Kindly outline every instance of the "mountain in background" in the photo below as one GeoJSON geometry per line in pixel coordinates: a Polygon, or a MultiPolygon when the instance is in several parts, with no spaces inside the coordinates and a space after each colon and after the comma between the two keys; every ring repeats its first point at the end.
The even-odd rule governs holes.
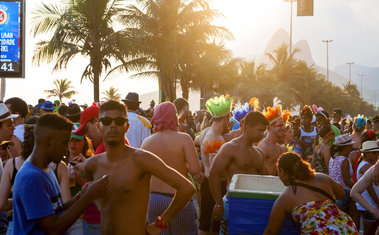
{"type": "MultiPolygon", "coordinates": [[[[353,64],[352,67],[352,83],[356,84],[359,90],[361,87],[360,82],[360,78],[357,74],[366,74],[363,78],[363,97],[369,102],[375,104],[375,93],[374,89],[379,89],[379,67],[373,68],[353,64]]],[[[288,45],[290,40],[289,33],[282,28],[279,28],[274,34],[267,44],[263,55],[256,61],[258,65],[259,64],[264,63],[268,65],[268,68],[272,68],[274,65],[273,63],[266,54],[267,53],[273,54],[275,49],[279,48],[283,43],[288,45]]],[[[327,70],[324,66],[316,65],[313,59],[311,51],[309,46],[306,40],[301,40],[293,45],[293,48],[298,48],[300,51],[294,55],[294,58],[300,60],[304,60],[309,66],[313,66],[316,70],[323,74],[327,75],[327,70]]],[[[341,87],[349,81],[349,68],[347,64],[338,66],[333,70],[329,67],[329,77],[330,81],[336,85],[341,87]]]]}

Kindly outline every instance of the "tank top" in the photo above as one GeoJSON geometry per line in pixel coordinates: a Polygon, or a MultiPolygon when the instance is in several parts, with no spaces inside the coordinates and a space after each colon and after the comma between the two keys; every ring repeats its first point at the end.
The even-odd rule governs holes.
{"type": "Polygon", "coordinates": [[[314,129],[310,132],[308,132],[304,131],[302,127],[300,127],[300,141],[301,139],[303,144],[302,149],[303,157],[307,157],[309,155],[313,153],[313,141],[317,134],[317,131],[315,127],[312,128],[314,129]]]}
{"type": "MultiPolygon", "coordinates": [[[[376,208],[378,208],[378,206],[374,201],[369,194],[367,190],[365,190],[362,194],[362,195],[370,204],[376,208]]],[[[371,168],[371,164],[368,162],[364,160],[358,165],[357,172],[357,179],[359,180],[363,175],[360,171],[362,167],[368,164],[371,168]]],[[[362,206],[357,202],[356,203],[357,209],[361,211],[367,211],[367,209],[362,206]]],[[[373,183],[372,185],[375,191],[376,195],[379,195],[379,191],[376,185],[373,183]]]]}
{"type": "Polygon", "coordinates": [[[344,190],[350,190],[350,187],[349,187],[344,183],[342,171],[342,164],[345,159],[347,159],[349,163],[349,174],[351,178],[353,172],[352,169],[349,159],[343,156],[336,156],[335,158],[331,158],[329,162],[329,176],[337,182],[342,184],[344,188],[344,190]]]}

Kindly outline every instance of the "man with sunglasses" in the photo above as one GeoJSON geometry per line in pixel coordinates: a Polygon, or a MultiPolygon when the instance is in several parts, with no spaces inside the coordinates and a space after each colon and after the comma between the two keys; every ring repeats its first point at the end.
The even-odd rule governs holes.
{"type": "Polygon", "coordinates": [[[269,122],[268,131],[267,136],[260,142],[258,147],[262,150],[264,157],[265,165],[270,175],[278,175],[276,164],[279,157],[282,153],[287,152],[287,148],[280,143],[284,142],[285,126],[282,117],[281,107],[279,105],[275,108],[268,107],[266,112],[263,113],[263,114],[269,122]]]}
{"type": "MultiPolygon", "coordinates": [[[[81,113],[80,120],[80,127],[76,130],[74,134],[78,136],[84,136],[85,134],[90,138],[93,145],[95,149],[95,155],[100,154],[105,152],[105,146],[102,134],[99,129],[99,107],[94,102],[93,105],[87,108],[81,113]]],[[[90,204],[83,214],[83,235],[94,235],[101,234],[100,228],[101,218],[100,213],[94,204],[90,204]]],[[[129,145],[128,140],[124,137],[125,144],[129,145]]]]}
{"type": "Polygon", "coordinates": [[[100,131],[104,140],[106,152],[93,157],[87,160],[85,168],[87,178],[90,180],[96,180],[104,174],[109,174],[110,189],[106,195],[102,199],[97,202],[102,216],[101,227],[102,234],[147,234],[159,234],[162,230],[167,229],[169,222],[183,209],[190,199],[195,190],[190,181],[172,168],[168,167],[165,163],[156,156],[149,152],[131,147],[127,146],[124,141],[124,135],[127,131],[129,127],[126,110],[125,106],[121,102],[111,100],[106,102],[100,106],[99,118],[100,124],[100,131]],[[149,202],[150,188],[150,181],[152,174],[169,185],[176,191],[171,204],[161,215],[156,218],[154,223],[150,224],[146,224],[147,211],[149,202]]]}

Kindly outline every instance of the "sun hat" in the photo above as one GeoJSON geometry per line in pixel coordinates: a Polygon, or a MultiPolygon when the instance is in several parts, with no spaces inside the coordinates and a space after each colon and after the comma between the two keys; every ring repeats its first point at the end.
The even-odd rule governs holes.
{"type": "Polygon", "coordinates": [[[58,100],[54,100],[54,104],[57,106],[60,106],[61,102],[58,100]]]}
{"type": "Polygon", "coordinates": [[[362,144],[362,149],[359,151],[364,152],[379,152],[379,147],[377,141],[367,141],[363,143],[362,144]]]}
{"type": "Polygon", "coordinates": [[[11,114],[7,107],[4,103],[1,103],[0,106],[0,123],[6,121],[6,120],[16,118],[20,116],[17,114],[11,114]]]}
{"type": "Polygon", "coordinates": [[[336,137],[335,136],[335,140],[334,145],[337,146],[345,146],[352,145],[354,144],[354,140],[353,142],[348,134],[344,134],[336,137]]]}
{"type": "Polygon", "coordinates": [[[55,108],[52,102],[50,101],[45,101],[42,106],[41,109],[47,111],[51,111],[55,109],[55,108]]]}
{"type": "Polygon", "coordinates": [[[99,113],[99,107],[95,104],[97,103],[93,103],[93,105],[84,110],[81,114],[80,121],[80,127],[75,131],[75,135],[79,136],[83,136],[85,134],[85,130],[84,128],[88,121],[92,120],[94,118],[98,117],[99,113]]]}
{"type": "Polygon", "coordinates": [[[79,117],[81,113],[81,110],[78,104],[72,104],[68,106],[66,116],[68,117],[77,116],[79,117]]]}
{"type": "Polygon", "coordinates": [[[75,134],[75,133],[78,129],[80,127],[80,123],[74,123],[73,129],[71,137],[72,138],[76,139],[81,140],[85,137],[84,135],[80,136],[75,134]]]}
{"type": "Polygon", "coordinates": [[[124,99],[121,101],[127,102],[142,103],[139,100],[139,95],[136,93],[134,92],[130,92],[126,95],[125,99],[124,99]]]}

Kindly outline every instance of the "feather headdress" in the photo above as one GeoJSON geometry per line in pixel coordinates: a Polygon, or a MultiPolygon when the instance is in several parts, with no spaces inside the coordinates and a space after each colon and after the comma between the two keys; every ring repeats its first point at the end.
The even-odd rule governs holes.
{"type": "Polygon", "coordinates": [[[286,126],[289,119],[291,115],[291,112],[288,110],[284,110],[282,113],[282,117],[284,125],[286,126]]]}
{"type": "Polygon", "coordinates": [[[355,121],[354,125],[357,130],[363,130],[366,124],[367,120],[363,115],[359,114],[355,119],[355,121]]]}
{"type": "Polygon", "coordinates": [[[250,99],[248,105],[249,103],[249,105],[252,111],[253,110],[258,111],[259,109],[259,99],[255,97],[254,97],[250,99]]]}
{"type": "Polygon", "coordinates": [[[242,109],[237,109],[233,110],[233,118],[239,122],[250,112],[250,105],[247,103],[246,103],[240,108],[242,109]]]}
{"type": "Polygon", "coordinates": [[[281,105],[277,105],[276,108],[272,107],[266,107],[266,111],[262,113],[266,118],[271,125],[272,123],[280,118],[282,118],[282,107],[281,105]]]}
{"type": "Polygon", "coordinates": [[[233,101],[233,97],[232,97],[228,95],[225,96],[223,95],[219,97],[215,97],[208,100],[207,101],[205,105],[212,116],[216,118],[219,117],[221,117],[230,113],[232,108],[233,101]]]}

